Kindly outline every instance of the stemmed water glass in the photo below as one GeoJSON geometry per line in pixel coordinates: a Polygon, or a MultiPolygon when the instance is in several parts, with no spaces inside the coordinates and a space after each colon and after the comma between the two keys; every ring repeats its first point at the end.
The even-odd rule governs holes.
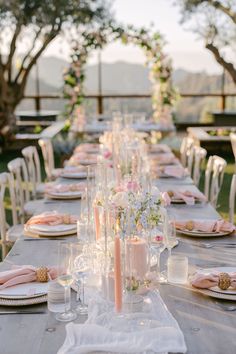
{"type": "Polygon", "coordinates": [[[167,223],[167,228],[166,243],[166,247],[168,251],[168,257],[172,256],[171,255],[171,252],[172,248],[176,246],[176,241],[177,243],[176,236],[175,221],[173,220],[168,220],[167,223]]]}
{"type": "Polygon", "coordinates": [[[165,239],[163,231],[163,224],[161,224],[157,226],[159,227],[153,228],[152,227],[149,231],[149,237],[151,249],[152,250],[154,251],[156,258],[156,267],[157,281],[161,283],[166,281],[166,279],[161,273],[160,262],[160,258],[161,254],[164,250],[166,248],[165,239]]]}
{"type": "Polygon", "coordinates": [[[85,254],[81,254],[76,257],[73,261],[72,267],[72,272],[73,278],[78,286],[80,287],[81,285],[81,293],[82,297],[81,299],[81,303],[77,308],[77,312],[81,314],[86,315],[88,314],[88,307],[86,303],[85,305],[85,285],[88,278],[91,274],[92,272],[91,255],[85,254]]]}
{"type": "Polygon", "coordinates": [[[72,276],[70,263],[71,261],[71,252],[70,243],[66,242],[62,242],[59,244],[58,255],[58,275],[57,279],[58,283],[64,287],[65,305],[65,311],[66,312],[57,314],[56,318],[58,321],[62,321],[66,322],[73,321],[77,317],[75,312],[71,311],[71,289],[70,287],[73,282],[73,278],[72,276]]]}

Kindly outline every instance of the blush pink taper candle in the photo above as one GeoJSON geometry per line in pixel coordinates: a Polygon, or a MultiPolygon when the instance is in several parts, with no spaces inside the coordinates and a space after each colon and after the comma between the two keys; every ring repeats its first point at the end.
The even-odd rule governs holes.
{"type": "Polygon", "coordinates": [[[97,206],[94,206],[94,211],[95,227],[96,241],[98,241],[100,237],[100,224],[99,215],[99,211],[97,206]]]}
{"type": "Polygon", "coordinates": [[[120,243],[120,239],[118,235],[115,236],[114,253],[114,272],[115,278],[114,276],[115,296],[115,308],[116,312],[121,312],[122,308],[122,284],[121,265],[121,254],[120,243]]]}

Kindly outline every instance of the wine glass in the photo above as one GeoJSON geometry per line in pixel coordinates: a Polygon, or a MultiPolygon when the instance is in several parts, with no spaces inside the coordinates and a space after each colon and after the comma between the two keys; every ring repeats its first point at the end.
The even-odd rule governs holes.
{"type": "MultiPolygon", "coordinates": [[[[77,302],[81,302],[80,296],[81,294],[81,285],[80,281],[78,281],[74,278],[73,274],[74,264],[75,259],[80,255],[83,250],[83,245],[79,242],[74,242],[70,244],[71,250],[71,261],[70,263],[71,271],[73,278],[75,281],[77,293],[76,300],[77,302]]],[[[77,310],[76,308],[75,310],[77,310]]]]}
{"type": "Polygon", "coordinates": [[[171,252],[172,248],[176,246],[176,241],[177,243],[176,236],[175,221],[173,220],[168,220],[167,223],[167,228],[166,243],[166,247],[168,251],[168,257],[172,256],[171,255],[171,252]]]}
{"type": "Polygon", "coordinates": [[[163,223],[161,223],[155,228],[151,228],[149,231],[149,235],[151,250],[153,250],[155,254],[157,263],[156,262],[156,267],[157,281],[161,283],[166,281],[166,279],[161,273],[160,262],[160,258],[161,254],[164,250],[166,247],[164,234],[163,229],[163,223]]]}
{"type": "Polygon", "coordinates": [[[71,272],[71,268],[70,264],[71,260],[71,252],[70,243],[66,242],[60,242],[58,252],[58,275],[57,279],[58,283],[64,287],[65,305],[65,311],[66,312],[57,314],[56,318],[58,321],[62,321],[66,322],[73,321],[77,317],[75,312],[71,311],[71,289],[70,287],[73,282],[73,278],[71,272]]]}
{"type": "Polygon", "coordinates": [[[81,254],[74,259],[72,267],[72,272],[73,278],[76,282],[78,284],[83,287],[82,288],[82,296],[81,303],[77,308],[77,312],[81,314],[86,315],[88,314],[88,307],[86,303],[85,305],[85,284],[88,278],[91,274],[92,273],[91,256],[87,255],[81,254]]]}
{"type": "Polygon", "coordinates": [[[82,194],[80,204],[80,219],[87,222],[88,218],[87,201],[87,186],[82,194]]]}

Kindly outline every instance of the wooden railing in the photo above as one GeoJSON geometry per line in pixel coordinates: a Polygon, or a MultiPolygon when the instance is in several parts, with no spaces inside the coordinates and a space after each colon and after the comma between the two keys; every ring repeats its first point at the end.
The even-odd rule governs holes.
{"type": "MultiPolygon", "coordinates": [[[[85,95],[85,99],[96,99],[97,103],[97,114],[104,114],[104,107],[103,103],[104,99],[119,99],[126,98],[130,99],[145,98],[151,98],[150,94],[105,94],[101,95],[85,95]]],[[[227,97],[236,97],[236,93],[180,93],[181,98],[192,98],[217,97],[221,99],[220,110],[224,111],[227,107],[227,97]]],[[[35,110],[38,111],[41,109],[41,100],[50,99],[63,99],[63,95],[54,94],[56,95],[50,94],[40,95],[27,95],[23,97],[26,99],[31,99],[35,101],[35,110]]]]}

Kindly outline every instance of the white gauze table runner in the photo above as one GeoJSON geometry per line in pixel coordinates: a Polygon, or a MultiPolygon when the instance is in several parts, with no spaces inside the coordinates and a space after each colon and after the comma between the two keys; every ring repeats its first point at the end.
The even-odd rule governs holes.
{"type": "Polygon", "coordinates": [[[68,323],[66,327],[66,338],[63,346],[59,349],[58,354],[78,354],[102,352],[105,353],[136,353],[134,354],[144,353],[148,354],[155,353],[166,353],[170,352],[177,353],[185,353],[187,349],[185,343],[183,334],[179,327],[177,322],[168,310],[157,290],[151,292],[145,297],[143,309],[141,313],[136,312],[131,314],[118,316],[113,312],[114,304],[108,302],[96,295],[89,302],[89,313],[88,320],[83,324],[68,323]]]}

